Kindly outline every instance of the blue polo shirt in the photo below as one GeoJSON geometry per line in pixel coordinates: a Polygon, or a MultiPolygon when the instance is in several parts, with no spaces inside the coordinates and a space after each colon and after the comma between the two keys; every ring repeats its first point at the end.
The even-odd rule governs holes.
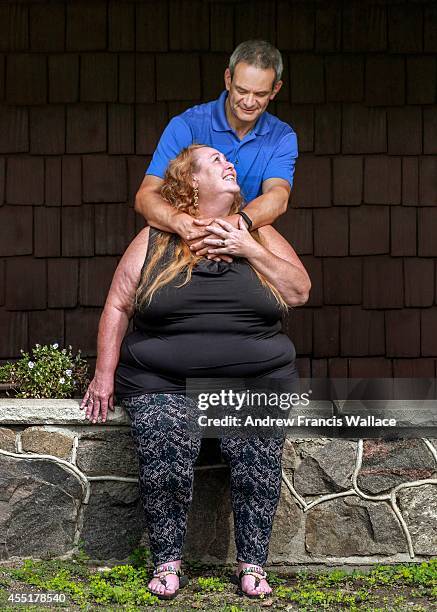
{"type": "Polygon", "coordinates": [[[245,201],[249,202],[262,194],[262,183],[269,178],[284,178],[292,187],[295,162],[298,155],[296,134],[290,126],[276,117],[266,112],[261,115],[252,130],[241,140],[229,125],[225,111],[225,103],[228,91],[224,91],[217,100],[192,107],[181,114],[171,119],[162,135],[146,173],[162,178],[170,160],[174,159],[183,148],[195,143],[208,145],[222,152],[235,166],[238,182],[245,201]]]}

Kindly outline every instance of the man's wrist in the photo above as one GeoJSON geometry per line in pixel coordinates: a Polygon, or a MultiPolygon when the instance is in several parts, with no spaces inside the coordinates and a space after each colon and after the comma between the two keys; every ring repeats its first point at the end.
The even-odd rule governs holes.
{"type": "Polygon", "coordinates": [[[253,225],[252,220],[247,213],[243,211],[239,211],[237,214],[242,217],[245,223],[248,230],[249,231],[251,230],[252,226],[253,225]]]}
{"type": "Polygon", "coordinates": [[[183,212],[177,211],[173,216],[171,222],[171,226],[174,233],[176,233],[185,240],[189,232],[192,227],[193,219],[189,214],[183,212]]]}

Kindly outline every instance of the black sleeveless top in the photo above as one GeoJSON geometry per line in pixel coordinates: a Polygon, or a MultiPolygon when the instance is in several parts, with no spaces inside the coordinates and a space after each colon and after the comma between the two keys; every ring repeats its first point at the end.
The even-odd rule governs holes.
{"type": "MultiPolygon", "coordinates": [[[[178,288],[185,277],[184,272],[155,293],[150,304],[134,314],[134,330],[125,337],[121,346],[120,359],[115,378],[117,397],[121,399],[147,393],[185,393],[185,378],[232,377],[238,378],[255,377],[294,378],[296,374],[294,345],[282,331],[280,308],[271,292],[263,286],[245,258],[235,258],[231,264],[202,259],[193,270],[191,281],[178,288]]],[[[151,228],[148,249],[144,266],[148,262],[158,230],[151,228]]],[[[178,237],[173,235],[168,250],[170,256],[178,237]]],[[[166,264],[166,257],[158,265],[160,271],[166,264]]]]}

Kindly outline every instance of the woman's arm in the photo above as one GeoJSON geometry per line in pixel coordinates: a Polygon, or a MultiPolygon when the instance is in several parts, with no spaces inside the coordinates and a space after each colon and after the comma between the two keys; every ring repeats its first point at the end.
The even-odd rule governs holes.
{"type": "Polygon", "coordinates": [[[149,227],[145,227],[131,243],[124,254],[115,272],[100,320],[97,341],[97,357],[95,373],[82,401],[80,408],[87,406],[86,417],[95,424],[101,411],[102,423],[106,420],[108,407],[113,411],[114,376],[119,358],[120,347],[134,310],[135,295],[140,279],[141,270],[147,250],[149,234],[149,227]]]}
{"type": "Polygon", "coordinates": [[[282,296],[285,302],[290,306],[296,306],[304,304],[308,299],[311,284],[308,274],[291,245],[271,226],[264,226],[258,230],[262,244],[258,243],[247,230],[244,221],[240,220],[239,229],[235,229],[228,223],[220,219],[215,219],[216,223],[221,226],[220,230],[211,230],[221,239],[208,239],[210,244],[220,248],[209,249],[210,253],[219,254],[223,253],[235,256],[245,257],[257,271],[264,275],[267,280],[272,283],[282,296]],[[218,243],[223,240],[227,241],[224,247],[218,243]]]}

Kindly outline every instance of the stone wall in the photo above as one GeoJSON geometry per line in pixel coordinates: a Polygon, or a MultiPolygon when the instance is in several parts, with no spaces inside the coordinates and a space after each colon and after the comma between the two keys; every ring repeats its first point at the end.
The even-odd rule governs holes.
{"type": "MultiPolygon", "coordinates": [[[[7,561],[19,558],[69,557],[81,545],[92,559],[103,561],[123,560],[140,544],[147,545],[137,481],[137,460],[130,434],[129,418],[121,408],[110,414],[105,425],[89,425],[75,400],[36,400],[0,399],[0,560],[7,561]]],[[[351,564],[421,560],[437,554],[437,440],[417,439],[387,442],[376,440],[319,439],[287,439],[284,453],[282,493],[271,540],[269,563],[283,566],[351,564]]],[[[235,558],[232,515],[229,494],[229,473],[211,445],[201,455],[196,470],[194,497],[186,543],[186,557],[216,563],[232,562],[235,558]]]]}

